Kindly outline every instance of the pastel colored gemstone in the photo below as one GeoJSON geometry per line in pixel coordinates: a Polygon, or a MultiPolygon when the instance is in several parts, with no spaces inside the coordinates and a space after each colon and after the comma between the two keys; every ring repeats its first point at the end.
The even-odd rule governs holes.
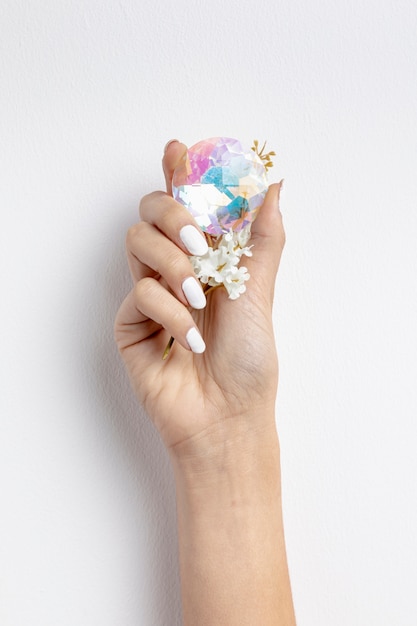
{"type": "Polygon", "coordinates": [[[268,186],[265,167],[258,155],[235,138],[216,137],[201,141],[189,148],[185,161],[178,166],[174,172],[172,184],[174,198],[186,207],[196,220],[201,229],[212,236],[219,236],[231,230],[239,231],[254,221],[265,196],[268,186]]]}

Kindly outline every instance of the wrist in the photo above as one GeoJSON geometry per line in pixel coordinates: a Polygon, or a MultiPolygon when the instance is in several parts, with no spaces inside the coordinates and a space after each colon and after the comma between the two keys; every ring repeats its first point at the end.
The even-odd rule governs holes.
{"type": "Polygon", "coordinates": [[[170,456],[176,478],[183,486],[193,488],[203,486],[218,485],[219,480],[229,481],[239,477],[243,477],[268,471],[271,464],[279,467],[279,442],[275,422],[274,411],[272,410],[262,416],[262,421],[257,415],[226,419],[207,428],[201,433],[181,442],[174,447],[169,449],[170,456]]]}

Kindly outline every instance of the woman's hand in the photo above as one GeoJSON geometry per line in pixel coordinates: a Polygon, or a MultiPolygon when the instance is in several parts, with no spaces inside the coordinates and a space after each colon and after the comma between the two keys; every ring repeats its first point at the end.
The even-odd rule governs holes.
{"type": "Polygon", "coordinates": [[[185,160],[186,146],[178,142],[170,142],[162,160],[168,193],[156,192],[145,196],[140,203],[140,222],[129,230],[127,238],[128,260],[134,286],[120,307],[115,324],[115,336],[118,347],[127,367],[134,390],[158,429],[168,449],[175,454],[193,454],[205,446],[218,431],[232,436],[241,430],[255,433],[274,428],[274,411],[278,371],[271,315],[275,280],[285,238],[279,206],[280,184],[271,185],[252,230],[253,257],[244,260],[251,276],[246,293],[232,302],[223,288],[213,290],[205,297],[188,258],[190,254],[203,254],[205,237],[188,211],[171,197],[171,181],[174,168],[185,160]],[[176,339],[167,360],[162,360],[162,355],[171,335],[176,339]]]}
{"type": "Polygon", "coordinates": [[[134,286],[119,310],[115,325],[116,341],[127,366],[136,394],[155,423],[170,453],[175,476],[180,570],[184,626],[197,624],[239,626],[251,624],[296,626],[286,556],[282,518],[278,436],[275,427],[274,411],[278,372],[271,316],[275,279],[284,242],[284,232],[278,206],[280,185],[272,185],[252,229],[253,256],[244,261],[251,275],[244,295],[232,302],[222,287],[204,294],[194,275],[188,254],[204,254],[205,240],[190,214],[170,196],[172,172],[185,156],[186,147],[176,141],[168,146],[163,162],[168,193],[157,192],[144,197],[139,207],[142,221],[129,231],[127,241],[128,255],[134,286]],[[167,361],[161,359],[171,334],[176,339],[167,361]]]}

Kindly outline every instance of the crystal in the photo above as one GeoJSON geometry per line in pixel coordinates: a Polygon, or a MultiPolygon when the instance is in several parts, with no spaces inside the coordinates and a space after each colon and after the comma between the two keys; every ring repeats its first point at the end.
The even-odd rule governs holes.
{"type": "Polygon", "coordinates": [[[179,165],[174,172],[172,184],[174,198],[188,209],[202,230],[212,236],[219,236],[232,230],[239,231],[253,222],[264,199],[268,186],[264,164],[256,153],[236,139],[221,137],[217,137],[201,141],[189,148],[184,162],[179,165]]]}

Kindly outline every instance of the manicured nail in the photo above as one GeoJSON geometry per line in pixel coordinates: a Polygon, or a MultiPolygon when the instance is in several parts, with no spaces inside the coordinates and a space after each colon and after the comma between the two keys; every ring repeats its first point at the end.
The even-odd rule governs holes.
{"type": "Polygon", "coordinates": [[[284,183],[284,179],[280,179],[282,180],[277,184],[279,185],[278,190],[277,200],[278,208],[279,208],[280,199],[280,195],[283,188],[284,183]]]}
{"type": "Polygon", "coordinates": [[[199,354],[203,353],[205,351],[206,347],[205,343],[197,329],[194,327],[187,332],[186,336],[186,340],[192,352],[199,354]]]}
{"type": "Polygon", "coordinates": [[[182,227],[179,234],[182,242],[187,249],[191,255],[202,256],[206,254],[208,250],[208,245],[206,240],[202,234],[192,225],[187,225],[182,227]]]}
{"type": "Polygon", "coordinates": [[[201,309],[205,308],[206,304],[206,298],[202,289],[200,285],[196,279],[192,277],[189,277],[183,281],[182,285],[182,289],[187,300],[191,307],[195,309],[201,309]]]}
{"type": "Polygon", "coordinates": [[[280,210],[280,196],[283,185],[284,180],[282,179],[279,183],[275,183],[273,186],[274,191],[273,194],[272,201],[276,206],[279,212],[280,210]]]}
{"type": "Polygon", "coordinates": [[[168,148],[172,143],[179,142],[179,140],[175,139],[173,139],[169,141],[165,144],[164,151],[163,150],[164,154],[165,154],[168,148]]]}

